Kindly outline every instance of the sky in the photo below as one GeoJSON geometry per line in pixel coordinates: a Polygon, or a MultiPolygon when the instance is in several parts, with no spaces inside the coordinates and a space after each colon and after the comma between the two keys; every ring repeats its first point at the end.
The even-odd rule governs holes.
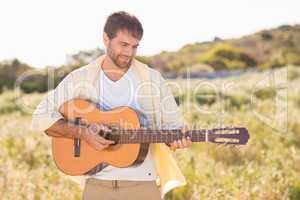
{"type": "Polygon", "coordinates": [[[81,50],[87,50],[104,47],[102,40],[103,27],[107,16],[113,12],[123,10],[135,15],[143,23],[144,36],[138,49],[138,55],[152,55],[164,51],[176,51],[186,44],[213,40],[216,36],[224,39],[229,38],[235,38],[262,30],[273,28],[285,24],[300,24],[300,0],[205,0],[187,0],[183,1],[169,0],[109,0],[105,1],[97,0],[74,1],[60,0],[0,0],[0,60],[16,58],[35,67],[41,68],[45,66],[58,66],[64,63],[67,55],[75,53],[81,50]]]}

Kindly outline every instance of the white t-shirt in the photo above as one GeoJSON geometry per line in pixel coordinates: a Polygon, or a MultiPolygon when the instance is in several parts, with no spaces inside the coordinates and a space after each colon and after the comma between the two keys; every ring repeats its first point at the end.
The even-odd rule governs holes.
{"type": "MultiPolygon", "coordinates": [[[[100,95],[101,93],[100,102],[96,105],[103,110],[109,110],[121,106],[127,106],[139,111],[140,111],[140,107],[137,101],[136,95],[136,91],[140,82],[139,77],[133,71],[131,66],[126,73],[117,81],[113,81],[109,79],[101,69],[100,72],[100,89],[101,87],[100,95]]],[[[155,180],[157,175],[156,172],[150,151],[149,151],[143,163],[139,165],[135,166],[131,166],[127,168],[120,168],[114,167],[110,165],[106,167],[99,172],[91,176],[94,178],[109,180],[133,180],[138,181],[155,180]]],[[[142,122],[142,126],[147,126],[145,116],[140,116],[140,122],[142,122]]]]}

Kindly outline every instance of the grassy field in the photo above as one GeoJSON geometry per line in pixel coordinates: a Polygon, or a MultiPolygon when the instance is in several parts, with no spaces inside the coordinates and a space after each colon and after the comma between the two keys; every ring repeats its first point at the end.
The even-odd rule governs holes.
{"type": "MultiPolygon", "coordinates": [[[[243,147],[234,147],[203,143],[193,144],[192,148],[187,150],[178,150],[175,155],[188,181],[187,186],[175,190],[167,195],[166,199],[171,200],[187,199],[220,200],[234,199],[241,200],[251,199],[260,200],[280,200],[284,199],[299,200],[300,196],[300,91],[300,68],[294,67],[287,67],[258,74],[247,74],[237,77],[212,80],[193,80],[189,82],[185,80],[173,80],[169,82],[184,115],[186,121],[190,128],[210,128],[222,126],[242,126],[247,127],[251,135],[248,145],[243,147]]],[[[77,184],[67,178],[57,170],[51,156],[50,139],[45,134],[30,130],[31,112],[42,98],[43,94],[30,94],[25,95],[7,91],[0,95],[0,199],[11,199],[15,200],[32,199],[81,199],[81,191],[77,184]]]]}

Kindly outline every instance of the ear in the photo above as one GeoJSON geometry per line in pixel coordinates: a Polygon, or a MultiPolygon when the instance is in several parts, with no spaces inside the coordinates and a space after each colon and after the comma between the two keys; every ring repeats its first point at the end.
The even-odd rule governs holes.
{"type": "Polygon", "coordinates": [[[106,32],[103,32],[103,42],[106,47],[108,46],[110,40],[106,32]]]}

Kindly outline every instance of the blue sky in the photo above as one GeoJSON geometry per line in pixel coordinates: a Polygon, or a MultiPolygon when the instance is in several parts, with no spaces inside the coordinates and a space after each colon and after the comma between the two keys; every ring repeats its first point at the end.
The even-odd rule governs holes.
{"type": "Polygon", "coordinates": [[[186,44],[191,43],[211,40],[216,36],[223,38],[231,38],[253,33],[262,29],[273,28],[283,24],[300,24],[300,0],[228,0],[224,1],[216,0],[173,1],[165,0],[161,1],[155,0],[148,1],[136,0],[109,0],[105,1],[95,0],[76,1],[50,0],[28,0],[24,1],[14,0],[1,0],[0,5],[0,60],[18,57],[22,61],[37,67],[43,67],[47,65],[59,65],[65,63],[65,56],[83,50],[87,50],[99,47],[103,49],[102,36],[102,30],[107,16],[114,11],[125,10],[137,16],[143,24],[145,33],[138,51],[139,55],[150,55],[158,53],[163,50],[174,51],[186,44]]]}

